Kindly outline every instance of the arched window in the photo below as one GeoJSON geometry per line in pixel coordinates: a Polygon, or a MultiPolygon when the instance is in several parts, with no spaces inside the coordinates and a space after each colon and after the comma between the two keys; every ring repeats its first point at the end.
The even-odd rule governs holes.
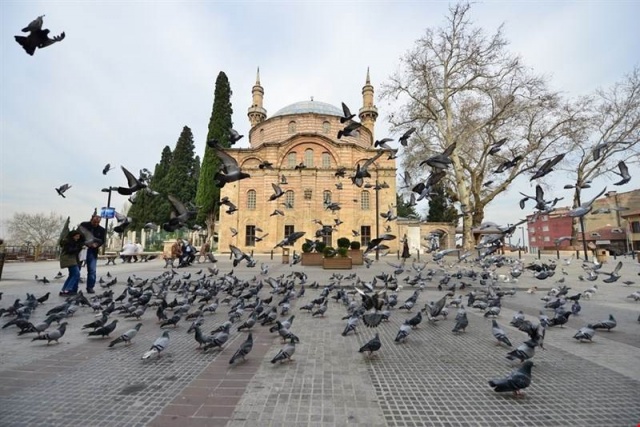
{"type": "Polygon", "coordinates": [[[252,189],[247,192],[247,208],[251,210],[255,210],[256,208],[256,203],[257,199],[256,195],[256,191],[252,189]]]}
{"type": "Polygon", "coordinates": [[[311,148],[305,150],[304,158],[304,162],[305,166],[309,168],[314,166],[314,153],[313,149],[309,149],[311,148]]]}
{"type": "Polygon", "coordinates": [[[288,125],[288,132],[291,133],[295,133],[296,131],[296,122],[294,121],[290,121],[288,125]]]}
{"type": "Polygon", "coordinates": [[[294,204],[295,198],[294,191],[290,190],[289,190],[285,192],[285,201],[286,205],[285,208],[288,209],[292,209],[294,208],[294,204]]]}
{"type": "Polygon", "coordinates": [[[287,164],[289,168],[294,168],[297,164],[296,153],[294,152],[290,152],[288,155],[287,160],[287,164]]]}
{"type": "Polygon", "coordinates": [[[322,128],[322,132],[325,134],[328,134],[330,131],[331,127],[329,122],[324,120],[322,128]]]}
{"type": "Polygon", "coordinates": [[[326,205],[331,203],[332,201],[332,195],[331,191],[327,190],[326,190],[324,191],[323,192],[323,204],[326,205]]]}
{"type": "Polygon", "coordinates": [[[364,210],[369,210],[370,208],[370,195],[369,191],[365,191],[367,190],[361,192],[361,196],[360,200],[361,204],[361,209],[364,210]]]}
{"type": "Polygon", "coordinates": [[[327,152],[323,152],[322,155],[322,167],[326,169],[330,168],[331,166],[331,158],[329,153],[327,152]]]}

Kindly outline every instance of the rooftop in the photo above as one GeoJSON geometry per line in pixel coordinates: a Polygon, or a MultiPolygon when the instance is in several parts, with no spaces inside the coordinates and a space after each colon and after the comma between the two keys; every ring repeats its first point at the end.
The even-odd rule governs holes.
{"type": "Polygon", "coordinates": [[[272,115],[272,117],[308,113],[313,113],[334,116],[342,116],[342,110],[334,105],[318,101],[310,100],[308,101],[302,101],[291,104],[282,108],[272,115]]]}

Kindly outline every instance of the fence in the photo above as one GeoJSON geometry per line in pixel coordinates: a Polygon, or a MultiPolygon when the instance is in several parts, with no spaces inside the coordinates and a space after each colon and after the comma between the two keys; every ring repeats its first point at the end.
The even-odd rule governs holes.
{"type": "Polygon", "coordinates": [[[59,253],[59,248],[55,246],[47,246],[40,248],[32,246],[16,246],[4,245],[5,257],[5,261],[39,261],[59,258],[58,257],[59,253]]]}

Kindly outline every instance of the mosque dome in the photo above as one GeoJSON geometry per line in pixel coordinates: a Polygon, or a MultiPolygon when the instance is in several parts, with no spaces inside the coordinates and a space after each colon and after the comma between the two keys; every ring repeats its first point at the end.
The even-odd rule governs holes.
{"type": "Polygon", "coordinates": [[[302,101],[291,104],[282,108],[270,117],[310,113],[333,116],[342,116],[343,114],[341,109],[333,105],[318,101],[311,100],[307,101],[302,101]]]}

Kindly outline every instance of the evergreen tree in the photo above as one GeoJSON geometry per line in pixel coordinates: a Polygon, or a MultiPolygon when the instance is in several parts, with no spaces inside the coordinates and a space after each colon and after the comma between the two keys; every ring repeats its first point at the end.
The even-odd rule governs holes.
{"type": "MultiPolygon", "coordinates": [[[[196,221],[198,224],[207,223],[210,233],[212,225],[215,220],[214,204],[218,203],[220,196],[220,189],[215,186],[213,177],[220,167],[220,162],[213,149],[205,145],[205,151],[201,168],[199,172],[199,178],[197,187],[196,204],[200,207],[196,221]]],[[[229,129],[233,127],[232,117],[231,90],[227,76],[224,72],[220,72],[217,77],[215,85],[213,106],[208,128],[207,140],[216,139],[221,147],[230,147],[228,136],[229,129]]]]}
{"type": "Polygon", "coordinates": [[[400,193],[397,193],[396,198],[396,204],[397,216],[404,218],[418,218],[419,216],[416,211],[414,206],[409,206],[409,203],[405,201],[400,193]]]}
{"type": "Polygon", "coordinates": [[[144,191],[140,191],[128,214],[132,219],[132,229],[139,230],[148,222],[153,222],[157,224],[166,220],[165,216],[168,206],[166,202],[166,194],[162,195],[161,182],[166,175],[172,162],[172,152],[169,146],[165,146],[161,154],[161,161],[155,165],[154,171],[149,183],[149,188],[160,193],[161,195],[153,196],[144,191]]]}
{"type": "Polygon", "coordinates": [[[447,196],[445,190],[441,184],[434,187],[434,193],[429,200],[429,209],[426,221],[431,222],[445,222],[455,224],[457,224],[458,219],[457,217],[458,213],[455,207],[452,205],[450,200],[447,196]]]}

